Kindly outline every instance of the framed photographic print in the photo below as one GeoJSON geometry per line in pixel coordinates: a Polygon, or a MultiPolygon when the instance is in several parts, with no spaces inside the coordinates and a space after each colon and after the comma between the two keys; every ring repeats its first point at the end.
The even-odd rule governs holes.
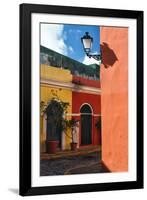
{"type": "Polygon", "coordinates": [[[29,4],[21,4],[20,7],[20,195],[34,195],[68,193],[131,189],[136,189],[143,188],[143,11],[118,10],[106,9],[73,7],[29,4]]]}

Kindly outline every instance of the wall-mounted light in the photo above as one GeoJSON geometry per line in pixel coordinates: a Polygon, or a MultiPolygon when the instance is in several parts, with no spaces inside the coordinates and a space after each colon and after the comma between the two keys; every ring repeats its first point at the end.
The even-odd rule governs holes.
{"type": "Polygon", "coordinates": [[[93,39],[89,34],[87,31],[85,34],[81,39],[81,41],[83,45],[84,50],[86,54],[90,59],[91,57],[98,61],[101,61],[101,54],[97,54],[91,53],[92,46],[93,40],[93,39]]]}

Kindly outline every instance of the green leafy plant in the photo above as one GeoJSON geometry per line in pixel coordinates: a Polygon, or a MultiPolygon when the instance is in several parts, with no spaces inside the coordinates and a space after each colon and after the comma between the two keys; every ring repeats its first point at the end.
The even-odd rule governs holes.
{"type": "Polygon", "coordinates": [[[50,124],[51,129],[50,130],[50,138],[51,140],[54,139],[54,136],[57,130],[57,128],[60,128],[60,131],[61,133],[64,128],[64,123],[65,125],[64,119],[65,121],[64,116],[67,112],[68,106],[70,105],[69,102],[65,102],[61,100],[58,96],[56,92],[52,91],[51,91],[53,96],[46,105],[44,101],[41,101],[40,104],[40,108],[41,114],[47,113],[47,123],[50,124]]]}
{"type": "Polygon", "coordinates": [[[71,135],[70,137],[69,135],[67,136],[71,138],[71,142],[74,143],[75,143],[74,139],[74,135],[77,133],[76,128],[79,127],[79,120],[77,120],[73,118],[69,120],[66,120],[65,118],[64,122],[64,126],[65,134],[68,134],[66,132],[69,127],[71,130],[71,135]]]}

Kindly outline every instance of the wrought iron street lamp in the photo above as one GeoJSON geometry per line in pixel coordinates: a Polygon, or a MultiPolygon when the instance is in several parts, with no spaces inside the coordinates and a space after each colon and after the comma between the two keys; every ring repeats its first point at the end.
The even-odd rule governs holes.
{"type": "Polygon", "coordinates": [[[93,39],[89,34],[87,31],[85,34],[81,39],[81,41],[83,45],[84,50],[86,54],[90,59],[91,57],[98,61],[101,61],[101,54],[97,54],[91,53],[92,43],[93,43],[93,39]]]}

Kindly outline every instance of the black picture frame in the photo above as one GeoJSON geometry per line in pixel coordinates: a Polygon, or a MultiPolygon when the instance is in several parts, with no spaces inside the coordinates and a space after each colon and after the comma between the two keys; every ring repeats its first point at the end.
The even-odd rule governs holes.
{"type": "Polygon", "coordinates": [[[19,165],[20,170],[19,179],[20,183],[19,188],[19,194],[23,196],[34,195],[53,194],[66,193],[89,192],[99,191],[136,189],[143,188],[143,11],[119,10],[109,9],[89,8],[60,6],[50,5],[25,4],[21,4],[20,7],[20,167],[19,165]],[[131,19],[137,19],[137,98],[137,122],[136,126],[137,132],[137,154],[136,152],[137,160],[137,181],[119,182],[102,183],[84,184],[75,185],[57,186],[35,187],[31,187],[31,17],[32,13],[40,13],[63,14],[85,16],[89,15],[90,16],[113,17],[131,19]]]}

